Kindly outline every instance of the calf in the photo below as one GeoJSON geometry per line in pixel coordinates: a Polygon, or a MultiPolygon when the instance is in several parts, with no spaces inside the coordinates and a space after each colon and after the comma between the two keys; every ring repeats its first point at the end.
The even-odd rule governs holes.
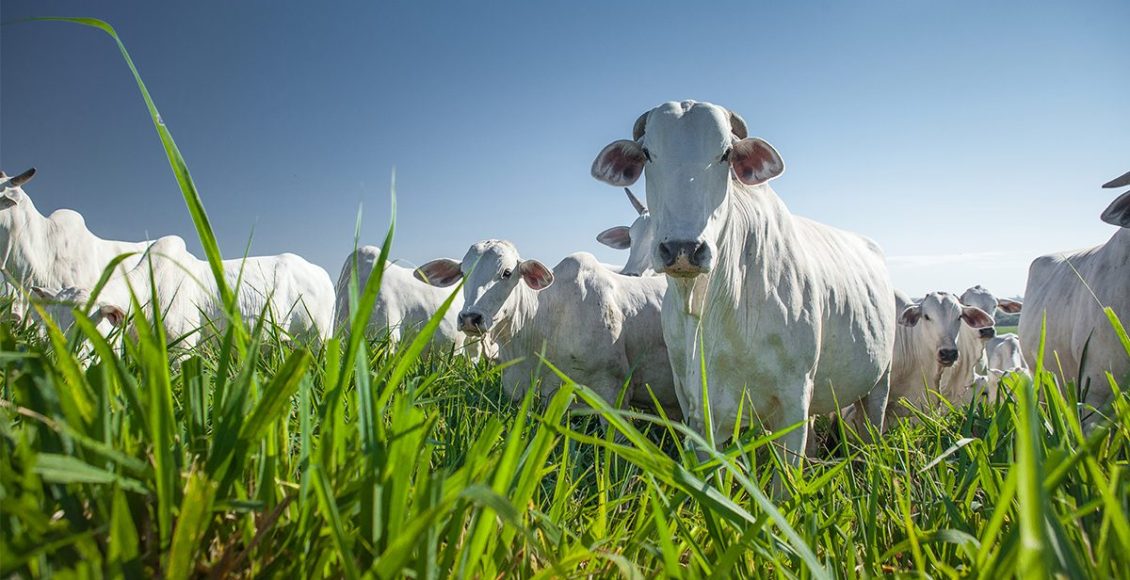
{"type": "Polygon", "coordinates": [[[943,292],[930,293],[915,304],[902,294],[896,291],[895,300],[899,316],[894,347],[887,418],[909,415],[909,410],[897,401],[904,400],[921,409],[935,408],[939,401],[935,393],[955,404],[968,401],[977,382],[976,368],[982,357],[983,346],[976,330],[991,327],[993,320],[987,313],[976,307],[963,305],[956,296],[943,292]],[[974,329],[973,333],[962,332],[966,328],[974,329]]]}

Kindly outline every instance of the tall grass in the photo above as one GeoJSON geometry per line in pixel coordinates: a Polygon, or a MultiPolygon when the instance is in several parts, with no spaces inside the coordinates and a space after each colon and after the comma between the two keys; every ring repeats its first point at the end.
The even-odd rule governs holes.
{"type": "MultiPolygon", "coordinates": [[[[735,443],[701,461],[691,449],[711,449],[694,433],[656,417],[614,409],[583,386],[567,383],[551,400],[510,402],[502,392],[497,369],[424,347],[440,315],[412,341],[395,346],[362,333],[381,281],[380,261],[366,288],[352,288],[355,317],[348,340],[332,339],[316,350],[282,343],[269,324],[231,325],[210,345],[171,365],[159,321],[135,318],[136,338],[104,339],[80,312],[76,331],[92,343],[93,359],[50,324],[45,339],[26,326],[3,324],[0,334],[0,575],[170,576],[496,577],[500,576],[849,577],[881,575],[1118,577],[1130,570],[1130,399],[1118,389],[1109,422],[1085,433],[1079,406],[1040,365],[1033,381],[1007,378],[1000,398],[895,427],[873,444],[846,435],[832,456],[791,473],[771,452],[773,436],[747,430],[735,443]],[[775,502],[764,491],[779,472],[789,498],[775,502]],[[593,410],[568,413],[578,398],[593,410]]],[[[138,76],[146,102],[213,263],[220,255],[185,164],[138,76]]],[[[83,21],[113,35],[106,23],[83,21]]]]}

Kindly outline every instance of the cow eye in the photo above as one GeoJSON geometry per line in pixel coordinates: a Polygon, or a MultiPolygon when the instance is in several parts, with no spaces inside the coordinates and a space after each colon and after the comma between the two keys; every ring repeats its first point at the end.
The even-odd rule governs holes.
{"type": "Polygon", "coordinates": [[[507,269],[503,271],[501,275],[503,279],[507,279],[511,277],[512,273],[511,269],[507,269]]]}
{"type": "Polygon", "coordinates": [[[929,315],[924,314],[923,317],[926,321],[930,321],[931,319],[929,315]]]}
{"type": "Polygon", "coordinates": [[[642,148],[642,151],[647,161],[650,162],[652,161],[652,158],[648,149],[646,148],[642,148]]]}
{"type": "Polygon", "coordinates": [[[720,159],[721,162],[728,162],[730,155],[732,151],[732,148],[728,148],[722,155],[720,159]]]}

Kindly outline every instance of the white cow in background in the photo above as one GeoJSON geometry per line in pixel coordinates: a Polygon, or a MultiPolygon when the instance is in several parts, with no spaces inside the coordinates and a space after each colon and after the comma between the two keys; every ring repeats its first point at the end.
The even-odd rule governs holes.
{"type": "Polygon", "coordinates": [[[1023,356],[1023,349],[1018,335],[1013,333],[1007,333],[996,336],[985,343],[988,371],[987,377],[990,382],[991,392],[995,391],[1002,377],[1007,374],[1014,373],[1030,378],[1031,374],[1023,356]]]}
{"type": "Polygon", "coordinates": [[[638,276],[655,274],[651,261],[652,246],[654,242],[653,230],[651,224],[651,217],[646,207],[628,188],[624,188],[627,195],[638,216],[631,226],[618,226],[610,228],[598,234],[597,241],[614,249],[629,249],[629,257],[623,267],[614,270],[623,275],[638,276]]]}
{"type": "Polygon", "coordinates": [[[887,383],[895,332],[892,290],[882,251],[871,240],[791,214],[767,183],[785,170],[778,152],[764,140],[748,137],[745,122],[727,109],[709,103],[668,102],[642,115],[635,123],[632,140],[619,140],[605,147],[592,164],[593,177],[616,186],[631,186],[644,172],[655,238],[652,248],[653,265],[670,280],[663,304],[663,328],[684,415],[692,427],[705,433],[706,421],[700,367],[705,366],[715,442],[727,441],[738,422],[755,421],[771,430],[801,425],[781,438],[790,461],[799,462],[808,434],[807,417],[835,411],[838,406],[860,401],[868,418],[881,428],[887,397],[887,383]]]}
{"type": "MultiPolygon", "coordinates": [[[[1106,373],[1110,372],[1123,389],[1130,370],[1130,356],[1121,343],[1103,309],[1110,307],[1125,326],[1130,326],[1130,190],[1115,199],[1101,215],[1102,221],[1120,227],[1106,243],[1091,248],[1041,256],[1031,263],[1025,294],[1025,309],[1019,325],[1019,336],[1030,367],[1034,367],[1039,352],[1041,328],[1046,315],[1045,368],[1059,375],[1062,381],[1075,382],[1080,376],[1086,403],[1100,409],[1110,403],[1112,392],[1106,373]],[[1086,361],[1081,359],[1086,344],[1086,361]]],[[[1108,188],[1130,186],[1130,172],[1102,186],[1108,188]]]]}
{"type": "MultiPolygon", "coordinates": [[[[120,254],[144,252],[149,243],[103,240],[88,230],[82,216],[73,210],[59,209],[46,218],[39,213],[31,199],[21,188],[35,176],[37,170],[33,168],[11,178],[0,171],[0,266],[9,282],[26,287],[36,286],[58,288],[69,286],[92,287],[99,279],[107,265],[120,254]]],[[[133,256],[121,264],[122,269],[128,269],[138,264],[139,256],[133,256]]]]}
{"type": "MultiPolygon", "coordinates": [[[[380,289],[366,329],[370,332],[388,332],[393,343],[414,334],[424,327],[451,294],[447,291],[417,280],[413,270],[386,261],[380,289]]],[[[382,249],[375,246],[362,246],[350,255],[343,265],[337,284],[334,328],[348,331],[351,315],[349,296],[349,288],[355,267],[359,292],[363,290],[373,271],[382,249]]],[[[464,336],[457,328],[457,314],[462,308],[464,298],[457,295],[442,320],[433,337],[433,344],[446,348],[463,348],[464,336]]]]}
{"type": "MultiPolygon", "coordinates": [[[[111,278],[96,298],[99,308],[114,307],[125,312],[131,311],[131,293],[136,295],[146,317],[151,319],[154,305],[160,308],[168,341],[186,347],[193,346],[212,330],[221,331],[228,325],[214,277],[207,262],[199,259],[187,251],[184,240],[176,236],[166,236],[154,242],[147,248],[138,264],[126,272],[111,278]],[[150,300],[155,288],[157,305],[150,300]]],[[[333,285],[325,270],[293,254],[225,260],[223,264],[225,283],[234,291],[238,313],[251,326],[264,315],[291,337],[303,341],[319,341],[329,336],[333,313],[333,285]]],[[[41,296],[52,296],[56,299],[79,296],[88,297],[93,286],[71,286],[58,289],[41,287],[36,292],[41,296]]],[[[74,305],[64,302],[56,312],[65,318],[64,312],[74,305]]]]}
{"type": "Polygon", "coordinates": [[[914,303],[901,292],[895,292],[896,310],[899,314],[893,356],[887,417],[907,416],[911,411],[898,402],[904,399],[918,409],[926,410],[935,408],[940,404],[939,395],[954,404],[964,404],[970,400],[977,382],[976,369],[981,362],[984,348],[978,329],[993,327],[993,318],[979,308],[962,304],[956,296],[943,292],[930,293],[914,303]]]}
{"type": "Polygon", "coordinates": [[[666,281],[659,277],[633,277],[613,273],[585,252],[569,255],[551,271],[538,261],[522,259],[512,242],[488,239],[473,245],[461,262],[449,259],[434,260],[418,268],[421,278],[439,286],[448,286],[465,277],[463,310],[458,315],[460,329],[471,336],[486,335],[499,347],[499,362],[520,361],[503,369],[503,385],[511,397],[519,400],[534,381],[541,380],[540,393],[548,397],[560,387],[560,381],[540,362],[539,353],[573,380],[588,386],[612,405],[630,376],[625,401],[635,406],[655,408],[645,385],[650,386],[663,409],[673,418],[681,417],[661,328],[661,307],[666,281]]]}
{"type": "MultiPolygon", "coordinates": [[[[980,285],[976,285],[967,289],[961,294],[960,301],[964,305],[978,307],[992,318],[997,309],[1007,313],[1018,313],[1022,311],[1023,304],[1019,301],[1003,298],[998,298],[987,289],[980,285]]],[[[964,324],[961,329],[963,343],[974,344],[979,338],[983,347],[979,357],[979,361],[975,368],[975,372],[980,376],[990,380],[993,387],[998,383],[997,379],[992,376],[987,358],[988,344],[996,335],[995,319],[994,324],[980,328],[974,328],[964,324]]]]}
{"type": "MultiPolygon", "coordinates": [[[[162,310],[170,313],[167,328],[176,332],[197,330],[208,321],[224,323],[213,275],[206,264],[187,251],[183,239],[169,235],[153,242],[124,242],[100,239],[88,230],[81,215],[71,210],[59,210],[44,218],[21,187],[35,175],[34,168],[12,178],[0,173],[0,241],[2,245],[4,270],[18,283],[40,288],[40,294],[59,296],[62,289],[70,289],[61,296],[77,295],[93,288],[112,259],[124,253],[135,253],[120,264],[117,274],[99,296],[100,300],[128,311],[130,285],[144,301],[148,300],[148,257],[152,256],[162,310]]],[[[253,321],[265,311],[292,336],[328,337],[334,302],[332,281],[324,270],[293,254],[225,260],[223,266],[226,283],[235,290],[239,310],[246,320],[253,321]],[[270,297],[271,309],[263,310],[270,297]]],[[[180,336],[170,331],[170,339],[180,336]]]]}

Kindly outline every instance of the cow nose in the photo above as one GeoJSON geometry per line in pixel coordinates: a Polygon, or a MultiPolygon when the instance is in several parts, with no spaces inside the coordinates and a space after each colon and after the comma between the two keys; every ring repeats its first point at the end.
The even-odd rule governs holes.
{"type": "Polygon", "coordinates": [[[958,360],[958,349],[940,349],[938,352],[938,359],[940,363],[946,366],[952,365],[954,363],[958,360]]]}
{"type": "Polygon", "coordinates": [[[670,273],[698,273],[704,271],[709,264],[710,256],[710,250],[705,242],[694,240],[676,240],[659,243],[658,253],[666,271],[670,273]]]}
{"type": "Polygon", "coordinates": [[[986,327],[979,330],[981,339],[990,339],[994,338],[996,334],[995,327],[986,327]]]}
{"type": "Polygon", "coordinates": [[[481,332],[483,324],[483,314],[472,312],[460,312],[457,317],[459,329],[465,332],[476,333],[481,332]]]}

